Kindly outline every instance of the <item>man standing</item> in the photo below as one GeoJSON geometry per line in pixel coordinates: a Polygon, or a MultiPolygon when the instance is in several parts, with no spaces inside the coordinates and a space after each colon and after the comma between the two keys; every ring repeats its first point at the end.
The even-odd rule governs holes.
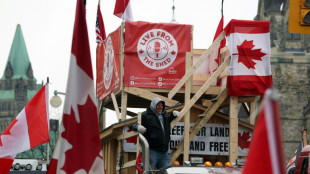
{"type": "Polygon", "coordinates": [[[138,124],[137,123],[133,125],[133,129],[138,131],[143,134],[147,140],[149,144],[150,150],[150,165],[152,170],[164,168],[169,166],[170,158],[168,154],[168,148],[170,140],[170,129],[171,131],[170,125],[171,121],[177,117],[180,116],[180,112],[175,110],[172,113],[170,118],[165,110],[165,102],[159,98],[154,98],[151,103],[147,110],[142,113],[142,125],[138,124]]]}

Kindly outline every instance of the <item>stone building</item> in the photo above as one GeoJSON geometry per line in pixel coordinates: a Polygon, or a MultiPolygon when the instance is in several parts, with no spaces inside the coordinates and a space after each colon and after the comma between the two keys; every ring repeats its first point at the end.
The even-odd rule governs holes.
{"type": "Polygon", "coordinates": [[[3,75],[0,80],[0,133],[2,133],[5,129],[24,107],[28,102],[36,93],[42,86],[44,84],[37,84],[35,78],[33,74],[33,70],[29,58],[26,46],[20,25],[17,25],[15,34],[9,55],[5,68],[3,75]]]}
{"type": "MultiPolygon", "coordinates": [[[[20,25],[17,25],[11,48],[3,74],[3,75],[0,79],[0,134],[5,130],[12,121],[21,111],[43,85],[43,81],[41,84],[37,84],[37,80],[34,76],[33,71],[27,50],[25,42],[20,25]]],[[[46,158],[46,154],[47,144],[43,144],[35,148],[19,154],[15,158],[34,158],[38,159],[46,158]]],[[[54,149],[55,144],[58,134],[58,120],[50,120],[50,148],[54,149]]]]}
{"type": "Polygon", "coordinates": [[[280,104],[282,128],[282,132],[286,162],[291,158],[301,142],[301,132],[303,128],[310,128],[310,115],[308,107],[310,96],[310,35],[306,34],[288,33],[289,7],[289,0],[276,0],[272,1],[266,0],[259,0],[257,15],[254,20],[269,20],[270,22],[271,61],[274,86],[279,90],[281,96],[280,100],[280,104]]]}

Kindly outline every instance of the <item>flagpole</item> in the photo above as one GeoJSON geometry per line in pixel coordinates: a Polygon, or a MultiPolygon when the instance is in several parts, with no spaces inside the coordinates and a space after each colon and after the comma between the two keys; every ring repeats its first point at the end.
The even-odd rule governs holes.
{"type": "Polygon", "coordinates": [[[223,18],[223,6],[224,0],[222,0],[221,9],[221,14],[223,18]]]}
{"type": "MultiPolygon", "coordinates": [[[[50,147],[49,149],[50,142],[48,142],[47,145],[47,154],[46,152],[47,156],[47,159],[46,157],[47,163],[48,165],[49,163],[49,155],[50,147]]],[[[49,77],[47,77],[47,81],[46,84],[48,88],[48,91],[47,89],[48,93],[49,93],[49,87],[48,87],[49,81],[49,77]]],[[[50,119],[48,116],[48,121],[50,124],[50,119]]],[[[47,93],[48,98],[49,100],[49,94],[48,95],[47,93]]],[[[49,112],[49,111],[50,110],[46,111],[49,112]]],[[[48,115],[50,115],[49,113],[48,115]]],[[[47,128],[49,129],[49,127],[47,128]]],[[[49,130],[47,131],[49,132],[49,130]]]]}

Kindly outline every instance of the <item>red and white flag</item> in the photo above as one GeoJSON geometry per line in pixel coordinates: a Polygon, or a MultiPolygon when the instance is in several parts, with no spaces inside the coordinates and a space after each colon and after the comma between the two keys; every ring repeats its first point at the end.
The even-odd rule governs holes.
{"type": "Polygon", "coordinates": [[[99,127],[96,102],[94,86],[92,66],[90,54],[88,34],[83,0],[77,0],[76,15],[74,27],[69,71],[63,115],[60,133],[56,145],[52,159],[48,171],[49,174],[60,173],[71,173],[104,173],[103,162],[103,157],[99,133],[99,127]]]}
{"type": "Polygon", "coordinates": [[[270,60],[270,44],[269,21],[259,21],[237,20],[231,20],[224,30],[225,30],[229,49],[231,56],[231,61],[229,66],[227,83],[228,89],[228,96],[258,95],[263,95],[266,89],[272,86],[272,78],[270,60]]]}
{"type": "Polygon", "coordinates": [[[98,2],[97,12],[96,27],[96,42],[99,43],[101,41],[106,39],[106,36],[104,24],[100,8],[100,4],[98,2]]]}
{"type": "Polygon", "coordinates": [[[251,173],[252,174],[260,174],[262,173],[267,174],[281,174],[285,173],[284,161],[284,157],[281,132],[280,121],[279,105],[275,98],[277,98],[275,92],[270,89],[267,89],[264,98],[261,105],[261,109],[255,126],[253,135],[248,155],[245,164],[243,172],[245,174],[251,173]]]}
{"type": "Polygon", "coordinates": [[[49,125],[48,92],[48,86],[46,85],[41,88],[12,122],[0,136],[0,173],[8,173],[11,167],[15,157],[19,153],[28,150],[32,148],[41,144],[49,142],[49,125]]]}
{"type": "Polygon", "coordinates": [[[118,27],[115,31],[109,34],[106,40],[97,44],[96,55],[96,70],[97,74],[96,79],[96,96],[101,100],[115,90],[119,88],[120,84],[120,71],[119,66],[120,68],[119,57],[119,49],[120,43],[121,27],[118,27]]]}
{"type": "MultiPolygon", "coordinates": [[[[224,46],[225,48],[226,42],[226,40],[225,37],[209,56],[210,60],[209,67],[209,74],[211,74],[218,69],[220,57],[220,51],[224,46]]],[[[224,16],[223,15],[218,25],[213,41],[220,35],[223,30],[224,18],[224,16]]]]}
{"type": "Polygon", "coordinates": [[[133,17],[132,13],[130,0],[116,0],[114,12],[113,14],[118,17],[124,20],[125,21],[133,21],[133,17]]]}

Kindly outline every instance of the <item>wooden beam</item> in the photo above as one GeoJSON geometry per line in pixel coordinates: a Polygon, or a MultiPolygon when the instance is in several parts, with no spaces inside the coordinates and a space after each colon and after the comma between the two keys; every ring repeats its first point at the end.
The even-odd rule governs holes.
{"type": "MultiPolygon", "coordinates": [[[[189,147],[189,139],[190,121],[190,110],[189,110],[185,113],[184,120],[184,147],[189,147]]],[[[186,82],[185,87],[185,96],[184,103],[188,103],[190,100],[191,90],[192,78],[191,78],[186,82]]],[[[186,55],[186,70],[189,70],[192,64],[192,53],[187,52],[186,55]]],[[[183,161],[189,161],[189,148],[184,148],[183,155],[183,161]]]]}
{"type": "MultiPolygon", "coordinates": [[[[124,169],[130,167],[135,166],[136,160],[132,160],[132,161],[127,162],[123,165],[122,169],[124,169]]],[[[120,169],[119,165],[118,167],[117,165],[116,170],[119,171],[120,169]]],[[[108,160],[108,159],[107,158],[107,160],[108,160]]]]}
{"type": "Polygon", "coordinates": [[[235,162],[238,156],[238,97],[230,96],[230,104],[229,111],[230,115],[229,124],[229,160],[231,163],[235,162]]]}
{"type": "Polygon", "coordinates": [[[250,103],[250,124],[254,125],[255,123],[258,110],[258,105],[256,100],[256,96],[255,99],[255,100],[250,103]]]}
{"type": "Polygon", "coordinates": [[[119,110],[119,109],[116,98],[114,93],[112,91],[111,95],[114,107],[115,113],[116,111],[116,115],[119,121],[120,119],[121,121],[121,116],[119,110]]]}
{"type": "MultiPolygon", "coordinates": [[[[140,146],[139,137],[138,137],[137,137],[136,152],[136,159],[138,157],[140,150],[140,146]]],[[[139,111],[137,120],[138,124],[141,124],[142,121],[141,118],[142,120],[141,115],[141,111],[140,113],[139,111]]],[[[139,134],[137,135],[139,136],[139,134]]]]}
{"type": "Polygon", "coordinates": [[[127,104],[128,96],[127,92],[123,91],[122,90],[122,94],[121,107],[121,118],[122,122],[124,120],[126,120],[127,110],[127,104]]]}
{"type": "Polygon", "coordinates": [[[181,115],[172,121],[171,126],[172,129],[180,119],[181,120],[182,118],[185,114],[195,103],[201,96],[213,83],[217,78],[222,71],[228,66],[230,59],[230,57],[226,59],[220,66],[211,76],[200,89],[191,99],[188,103],[186,103],[184,108],[182,109],[180,113],[181,115]]]}
{"type": "Polygon", "coordinates": [[[126,139],[131,137],[139,135],[138,134],[138,132],[136,131],[130,131],[130,132],[123,134],[122,134],[118,136],[117,135],[117,139],[118,141],[126,139]]]}
{"type": "MultiPolygon", "coordinates": [[[[208,121],[221,105],[222,102],[226,99],[227,95],[227,89],[226,89],[222,91],[222,92],[219,96],[218,100],[204,112],[203,117],[199,117],[198,119],[192,128],[190,129],[189,140],[190,141],[195,137],[198,132],[208,121]]],[[[177,150],[174,151],[170,153],[171,158],[171,162],[172,161],[176,160],[181,153],[184,148],[184,139],[182,139],[177,146],[177,150]]]]}
{"type": "Polygon", "coordinates": [[[179,102],[180,101],[172,100],[168,99],[168,98],[161,95],[156,94],[147,90],[141,88],[131,87],[126,87],[125,86],[124,91],[129,93],[140,97],[146,99],[151,100],[156,97],[158,97],[162,99],[165,103],[166,106],[173,106],[178,104],[179,102]]]}
{"type": "Polygon", "coordinates": [[[168,98],[171,99],[172,99],[175,94],[176,94],[186,81],[190,78],[203,62],[203,61],[207,59],[210,54],[212,53],[213,49],[215,49],[221,41],[222,41],[226,34],[225,31],[222,31],[220,35],[217,38],[211,45],[200,57],[197,61],[194,66],[192,66],[190,70],[186,72],[186,73],[182,78],[168,94],[168,98]]]}

